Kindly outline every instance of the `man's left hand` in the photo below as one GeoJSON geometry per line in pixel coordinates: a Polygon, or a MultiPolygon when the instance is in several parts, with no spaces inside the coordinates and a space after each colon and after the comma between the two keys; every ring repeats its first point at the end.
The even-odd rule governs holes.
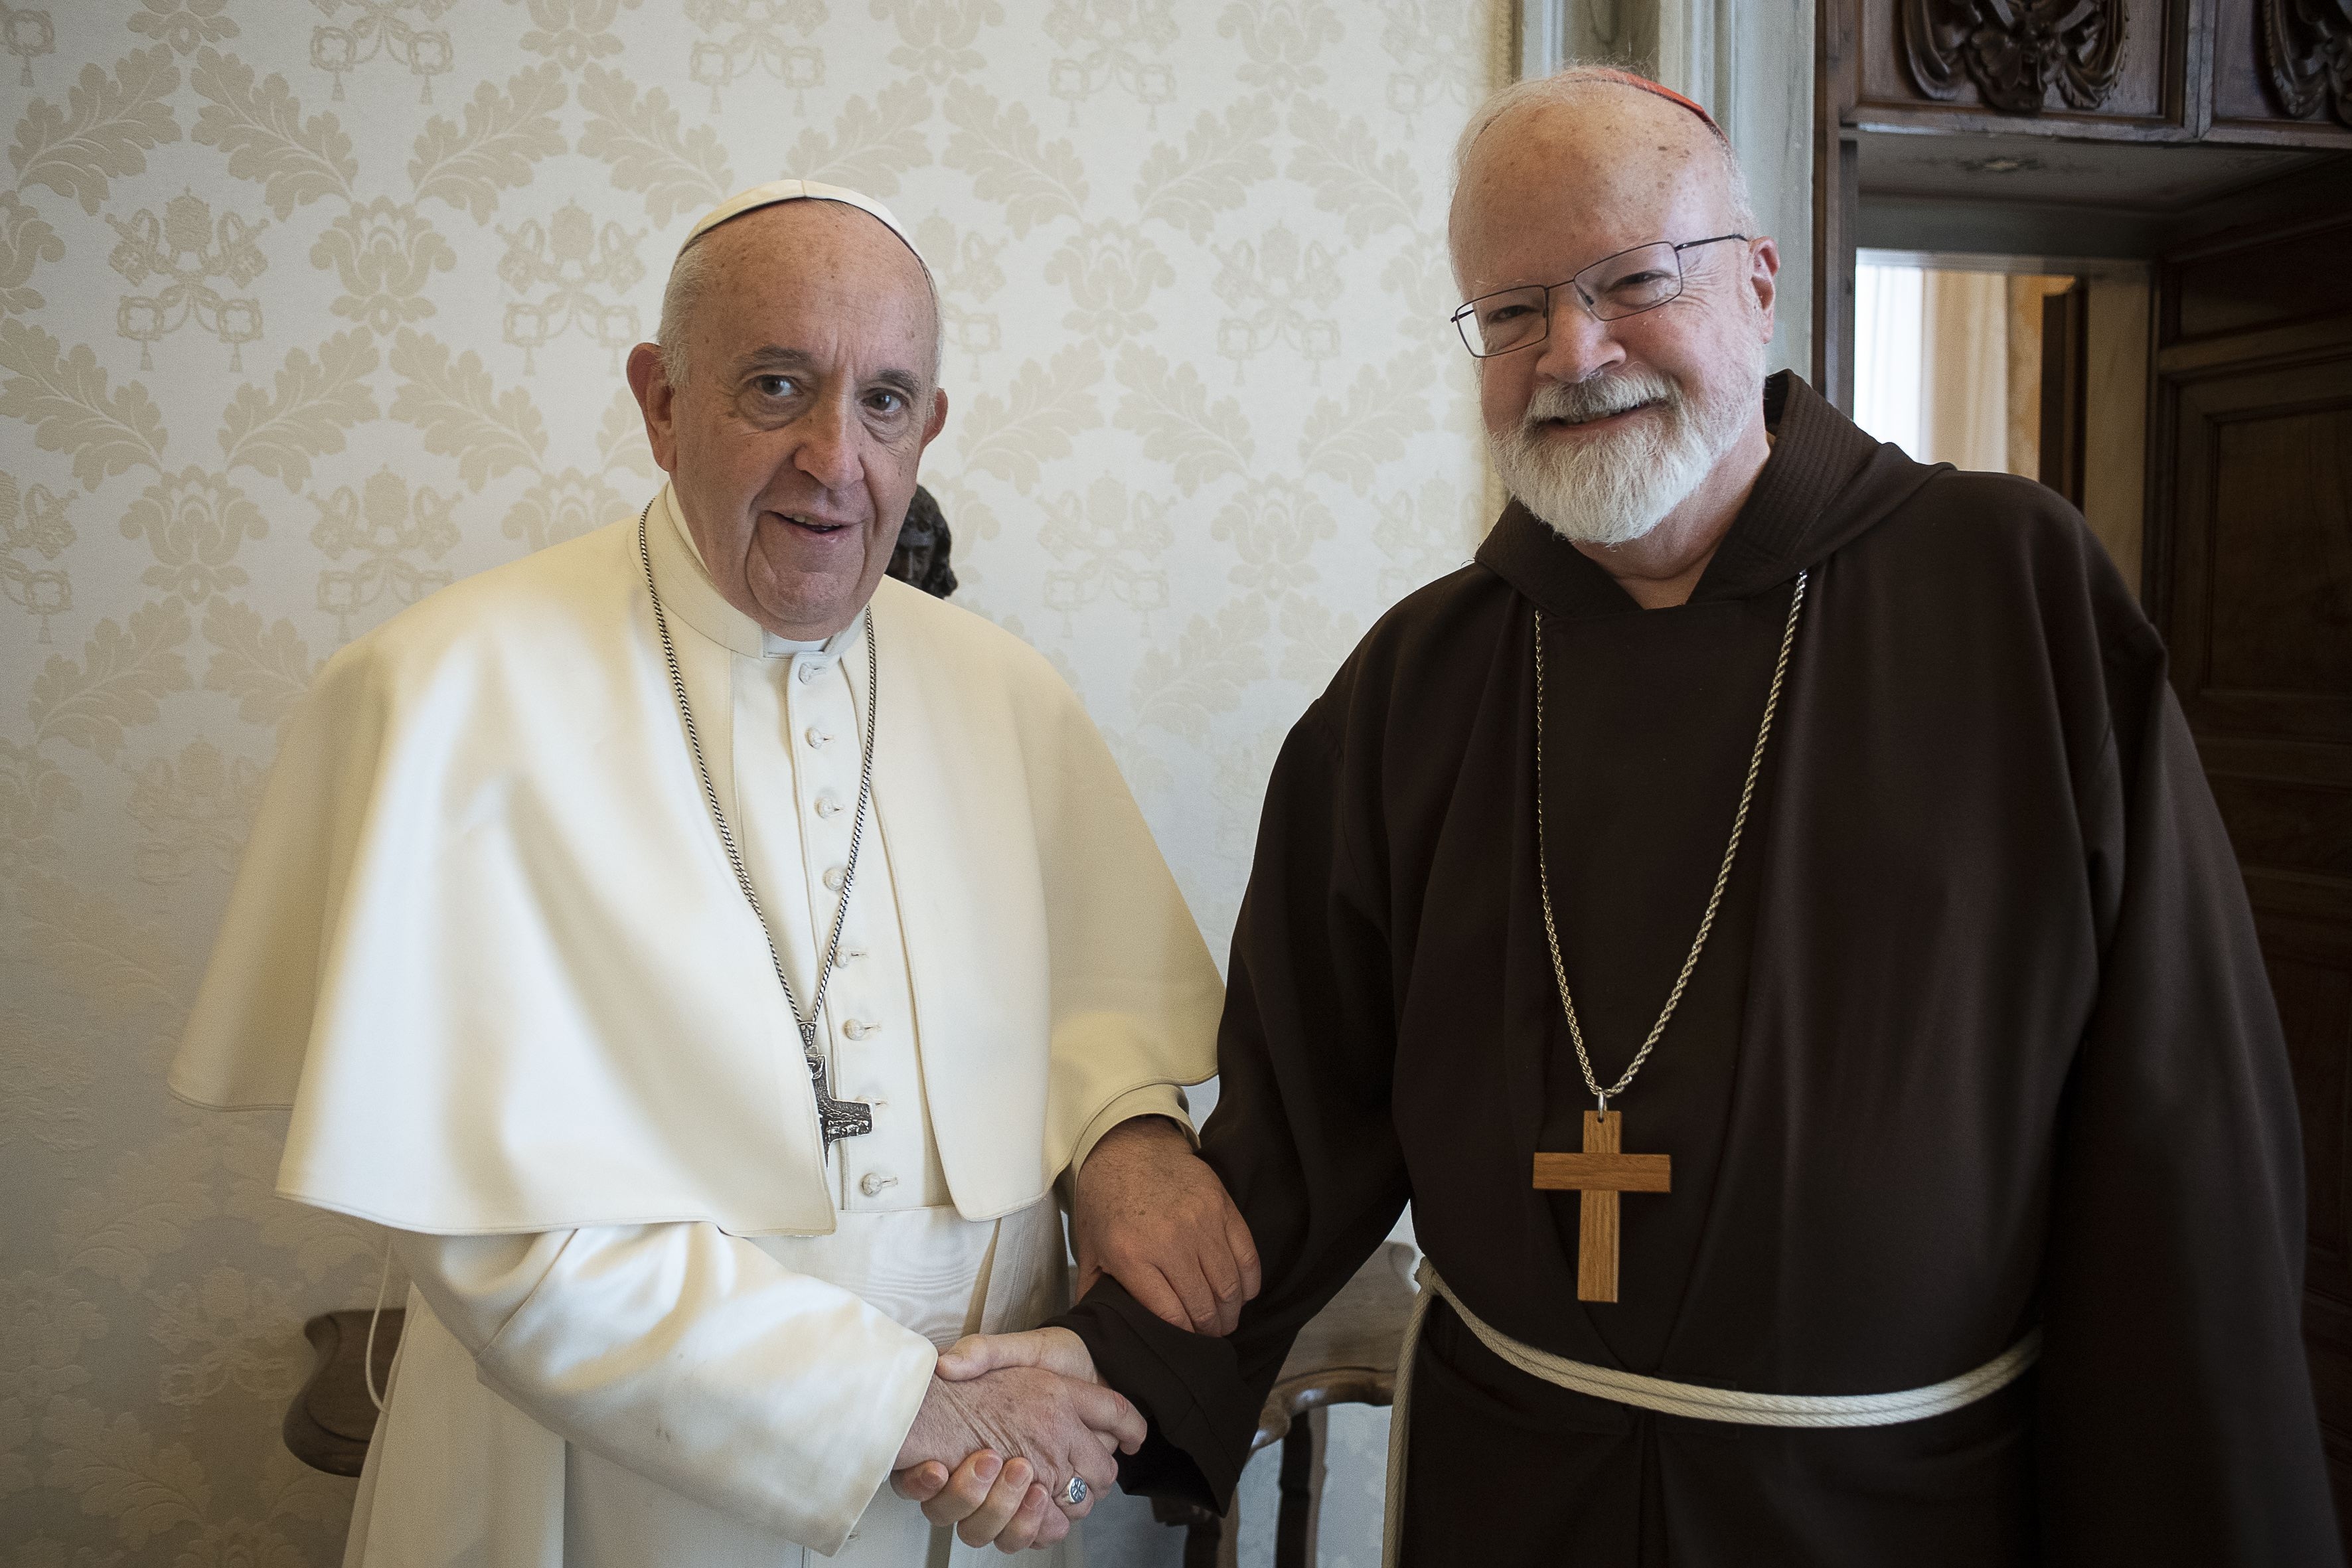
{"type": "Polygon", "coordinates": [[[1112,1129],[1097,1142],[1077,1173],[1072,1227],[1078,1268],[1076,1294],[1081,1299],[1105,1272],[1112,1276],[1145,1308],[1178,1328],[1220,1336],[1233,1331],[1243,1305],[1259,1291],[1260,1263],[1249,1229],[1215,1173],[1194,1152],[1181,1130],[1163,1117],[1137,1117],[1112,1129]]]}

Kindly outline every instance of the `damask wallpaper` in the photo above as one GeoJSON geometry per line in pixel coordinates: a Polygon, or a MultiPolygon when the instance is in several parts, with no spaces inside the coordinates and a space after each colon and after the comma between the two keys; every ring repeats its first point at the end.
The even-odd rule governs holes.
{"type": "MultiPolygon", "coordinates": [[[[450,580],[634,511],[655,481],[620,358],[652,330],[667,259],[694,215],[739,186],[790,174],[852,184],[893,203],[940,271],[953,416],[924,468],[955,530],[961,600],[1046,650],[1107,731],[1214,947],[1222,952],[1244,880],[1263,780],[1284,731],[1383,605],[1465,558],[1484,523],[1483,468],[1442,243],[1449,146],[1469,104],[1496,79],[1506,21],[1496,0],[0,0],[7,167],[0,177],[0,1564],[287,1567],[335,1562],[352,1485],[302,1470],[278,1440],[283,1403],[308,1369],[302,1319],[373,1296],[376,1250],[362,1229],[274,1199],[275,1123],[190,1111],[164,1095],[163,1079],[288,708],[332,649],[450,580]]],[[[1378,1423],[1345,1424],[1324,1560],[1372,1562],[1378,1423]]]]}

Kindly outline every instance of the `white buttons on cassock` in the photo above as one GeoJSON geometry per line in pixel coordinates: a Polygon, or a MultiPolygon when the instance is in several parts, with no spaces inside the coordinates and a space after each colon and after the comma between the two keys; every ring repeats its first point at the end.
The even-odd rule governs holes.
{"type": "MultiPolygon", "coordinates": [[[[838,1202],[845,1208],[877,1213],[951,1204],[931,1131],[925,1121],[917,1023],[890,869],[877,821],[869,816],[850,910],[823,1026],[837,1051],[829,1087],[835,1095],[873,1107],[873,1131],[838,1145],[840,1160],[828,1167],[838,1202]]],[[[790,665],[765,663],[758,687],[759,708],[738,710],[738,744],[756,730],[789,772],[793,787],[774,817],[752,821],[746,841],[763,893],[769,881],[795,890],[807,913],[792,921],[792,943],[806,966],[834,935],[841,891],[850,885],[846,851],[859,789],[862,690],[835,653],[794,650],[790,665]]]]}

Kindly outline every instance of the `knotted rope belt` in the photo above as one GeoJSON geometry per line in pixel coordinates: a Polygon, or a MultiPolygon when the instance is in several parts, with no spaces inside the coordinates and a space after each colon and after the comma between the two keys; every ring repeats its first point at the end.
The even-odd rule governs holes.
{"type": "Polygon", "coordinates": [[[1580,1363],[1519,1342],[1483,1321],[1449,1289],[1424,1256],[1415,1274],[1420,1291],[1409,1318],[1397,1371],[1389,1446],[1383,1557],[1384,1568],[1394,1568],[1401,1547],[1412,1372],[1425,1317],[1433,1300],[1443,1298],[1486,1349],[1523,1372],[1572,1392],[1662,1414],[1738,1424],[1808,1428],[1885,1426],[1921,1420],[1964,1407],[2010,1384],[2035,1363],[2041,1351],[2041,1330],[2033,1329],[2009,1350],[1976,1369],[1932,1385],[1888,1394],[1822,1396],[1761,1394],[1670,1381],[1580,1363]]]}

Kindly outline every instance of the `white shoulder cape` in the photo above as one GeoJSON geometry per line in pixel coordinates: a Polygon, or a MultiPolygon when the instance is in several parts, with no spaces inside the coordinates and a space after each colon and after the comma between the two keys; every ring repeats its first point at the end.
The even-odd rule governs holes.
{"type": "MultiPolygon", "coordinates": [[[[835,1217],[803,1055],[759,931],[725,864],[667,688],[630,520],[460,583],[419,604],[332,658],[289,728],[170,1084],[199,1105],[293,1108],[278,1190],[289,1198],[409,1229],[453,1235],[700,1219],[739,1235],[829,1233],[835,1217]]],[[[940,1154],[959,1212],[976,1220],[1018,1210],[1045,1194],[1097,1111],[1144,1084],[1196,1082],[1212,1073],[1222,988],[1202,941],[1110,756],[1074,695],[1036,652],[982,618],[886,579],[869,607],[884,659],[874,786],[911,971],[926,1090],[940,1154]]]]}

